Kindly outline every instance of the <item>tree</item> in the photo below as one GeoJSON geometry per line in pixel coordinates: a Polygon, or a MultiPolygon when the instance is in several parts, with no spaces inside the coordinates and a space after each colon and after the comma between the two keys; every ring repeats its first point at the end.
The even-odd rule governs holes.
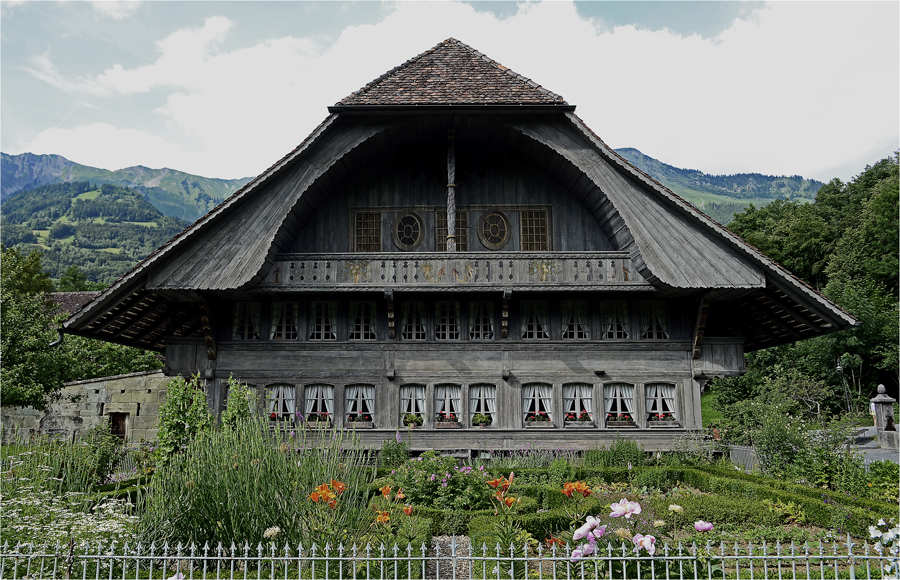
{"type": "Polygon", "coordinates": [[[73,292],[95,290],[101,290],[105,288],[105,285],[89,281],[86,274],[76,265],[73,264],[68,267],[63,275],[61,276],[57,285],[57,290],[63,292],[73,292]]]}

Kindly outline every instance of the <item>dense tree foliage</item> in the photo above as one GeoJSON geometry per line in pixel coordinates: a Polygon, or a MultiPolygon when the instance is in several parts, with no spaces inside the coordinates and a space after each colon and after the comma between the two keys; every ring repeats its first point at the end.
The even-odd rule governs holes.
{"type": "MultiPolygon", "coordinates": [[[[25,254],[19,248],[3,248],[0,260],[0,315],[2,354],[0,362],[0,403],[5,407],[32,406],[42,410],[52,401],[65,382],[161,368],[162,363],[154,353],[80,337],[67,337],[62,344],[52,345],[58,338],[57,327],[66,316],[50,298],[51,281],[42,268],[40,253],[35,251],[25,254]]],[[[87,285],[80,273],[70,270],[65,282],[74,286],[87,285]]]]}
{"type": "Polygon", "coordinates": [[[900,337],[898,333],[898,273],[900,269],[898,239],[898,159],[895,155],[868,167],[847,184],[835,179],[821,188],[813,205],[778,201],[759,209],[752,207],[735,216],[729,227],[749,242],[789,269],[859,320],[860,325],[844,331],[748,354],[747,361],[749,371],[744,377],[714,380],[715,405],[725,416],[724,426],[737,427],[738,437],[749,437],[754,429],[750,414],[751,402],[770,397],[772,381],[791,385],[792,396],[803,390],[802,385],[821,385],[818,404],[825,415],[864,411],[878,384],[883,384],[896,396],[898,385],[898,364],[900,337]]]}

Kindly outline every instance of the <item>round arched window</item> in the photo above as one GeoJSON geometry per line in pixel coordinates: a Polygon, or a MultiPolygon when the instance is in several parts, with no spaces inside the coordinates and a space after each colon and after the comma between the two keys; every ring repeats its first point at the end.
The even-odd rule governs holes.
{"type": "Polygon", "coordinates": [[[509,242],[510,232],[509,220],[506,215],[502,212],[498,210],[491,210],[482,215],[479,223],[478,232],[481,241],[486,248],[494,250],[502,249],[509,242]]]}
{"type": "Polygon", "coordinates": [[[414,213],[408,213],[400,216],[395,220],[392,230],[392,237],[395,244],[400,250],[410,251],[416,249],[422,242],[424,238],[424,225],[421,217],[414,213]]]}

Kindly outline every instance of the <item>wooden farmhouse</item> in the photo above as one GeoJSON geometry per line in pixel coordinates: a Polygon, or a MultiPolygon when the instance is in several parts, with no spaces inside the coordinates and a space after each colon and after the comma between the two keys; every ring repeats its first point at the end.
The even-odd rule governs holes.
{"type": "Polygon", "coordinates": [[[414,421],[413,447],[443,449],[506,449],[539,446],[595,447],[621,436],[643,441],[647,449],[667,448],[676,433],[701,428],[700,392],[707,379],[744,373],[744,353],[850,327],[857,321],[791,274],[620,157],[583,123],[563,98],[452,38],[391,70],[329,108],[329,115],[297,148],[137,266],[64,323],[64,332],[165,352],[168,375],[198,373],[206,379],[210,407],[222,411],[229,375],[257,387],[269,420],[333,429],[355,429],[366,446],[376,446],[414,421]]]}

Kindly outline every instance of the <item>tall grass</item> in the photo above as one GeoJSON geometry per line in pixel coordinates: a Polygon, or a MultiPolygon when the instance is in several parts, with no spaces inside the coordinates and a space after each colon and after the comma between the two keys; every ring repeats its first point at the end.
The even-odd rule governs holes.
{"type": "Polygon", "coordinates": [[[143,509],[140,531],[143,539],[153,541],[210,543],[240,541],[258,542],[270,540],[308,545],[314,540],[321,546],[323,542],[351,544],[365,532],[374,516],[368,509],[367,484],[372,476],[364,452],[353,435],[338,431],[289,431],[290,427],[271,434],[268,422],[254,418],[229,428],[212,430],[195,439],[182,451],[172,456],[166,464],[158,468],[141,504],[143,509]],[[343,482],[347,487],[332,504],[311,501],[310,496],[316,488],[333,480],[343,482]]]}

